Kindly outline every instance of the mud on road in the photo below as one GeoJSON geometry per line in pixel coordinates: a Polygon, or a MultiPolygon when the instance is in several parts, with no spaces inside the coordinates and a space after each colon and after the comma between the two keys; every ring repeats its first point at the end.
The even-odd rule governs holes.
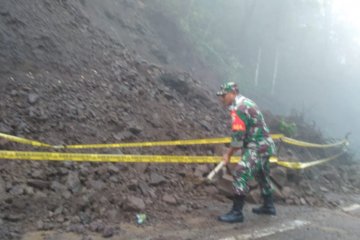
{"type": "MultiPolygon", "coordinates": [[[[137,225],[133,223],[121,224],[117,227],[121,230],[121,234],[116,235],[111,239],[118,240],[126,240],[130,239],[137,240],[143,239],[154,240],[166,239],[173,240],[200,240],[204,239],[219,240],[267,239],[276,239],[280,240],[291,239],[341,239],[348,240],[357,239],[360,232],[358,225],[360,222],[360,205],[355,203],[334,209],[318,208],[303,206],[277,206],[278,212],[278,216],[259,216],[251,213],[251,208],[255,205],[247,204],[244,211],[245,215],[245,223],[229,224],[220,223],[216,220],[216,216],[227,210],[228,205],[224,203],[216,202],[210,200],[206,208],[192,211],[191,213],[182,213],[178,214],[171,219],[155,223],[150,218],[148,222],[143,225],[137,225]]],[[[48,239],[65,240],[75,240],[88,239],[99,240],[106,239],[102,236],[91,233],[82,235],[53,231],[36,231],[25,234],[22,238],[24,240],[43,240],[48,239]]],[[[357,200],[360,203],[360,195],[351,195],[351,201],[357,200]]]]}

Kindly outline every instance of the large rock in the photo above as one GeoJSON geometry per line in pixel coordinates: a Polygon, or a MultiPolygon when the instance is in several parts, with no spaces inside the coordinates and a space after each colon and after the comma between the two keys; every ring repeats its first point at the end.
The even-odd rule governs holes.
{"type": "Polygon", "coordinates": [[[66,185],[71,192],[76,193],[80,191],[81,189],[81,184],[78,173],[76,172],[70,172],[67,178],[67,181],[66,185]]]}
{"type": "MultiPolygon", "coordinates": [[[[11,132],[11,128],[7,125],[1,122],[0,123],[0,131],[1,133],[5,133],[9,134],[11,132]]],[[[3,139],[1,138],[0,138],[1,141],[3,139]]]]}
{"type": "Polygon", "coordinates": [[[99,220],[95,220],[97,221],[92,222],[89,227],[90,227],[90,230],[94,232],[100,232],[104,231],[105,227],[105,223],[104,225],[103,221],[99,220]]]}
{"type": "Polygon", "coordinates": [[[132,211],[140,211],[145,210],[146,206],[144,201],[140,198],[133,196],[128,196],[124,205],[125,209],[125,210],[132,211]]]}
{"type": "Polygon", "coordinates": [[[39,98],[39,97],[40,96],[35,93],[30,93],[28,96],[28,100],[30,104],[35,104],[39,98]]]}
{"type": "Polygon", "coordinates": [[[285,186],[285,185],[287,181],[287,172],[285,168],[281,167],[277,167],[272,169],[271,170],[270,175],[271,179],[280,189],[285,186]]]}
{"type": "Polygon", "coordinates": [[[106,226],[102,234],[102,237],[107,238],[109,238],[113,236],[114,234],[114,228],[107,226],[106,226]]]}
{"type": "Polygon", "coordinates": [[[151,173],[150,176],[149,180],[149,184],[154,185],[159,185],[166,182],[166,179],[162,176],[156,173],[151,173]]]}
{"type": "Polygon", "coordinates": [[[102,180],[90,180],[89,183],[89,187],[92,189],[99,191],[105,188],[106,185],[105,184],[102,180]]]}
{"type": "Polygon", "coordinates": [[[63,191],[67,190],[66,186],[65,186],[57,181],[53,181],[50,186],[50,188],[56,192],[56,193],[63,192],[63,191]]]}
{"type": "Polygon", "coordinates": [[[198,177],[205,177],[206,173],[210,172],[209,171],[209,167],[205,164],[199,164],[201,165],[197,165],[194,172],[194,175],[198,177]]]}
{"type": "Polygon", "coordinates": [[[205,188],[204,186],[204,190],[207,194],[211,195],[214,195],[218,193],[218,189],[214,186],[206,186],[205,188]]]}
{"type": "Polygon", "coordinates": [[[284,186],[281,192],[283,199],[287,199],[291,198],[294,194],[294,189],[293,189],[290,187],[286,186],[285,188],[284,186]]]}
{"type": "Polygon", "coordinates": [[[323,177],[324,177],[329,181],[333,183],[336,182],[340,182],[341,180],[341,178],[338,172],[334,171],[328,171],[324,173],[322,173],[323,177]]]}
{"type": "Polygon", "coordinates": [[[167,203],[172,205],[176,205],[177,204],[177,200],[176,199],[173,195],[167,193],[163,196],[162,200],[167,203]]]}
{"type": "Polygon", "coordinates": [[[149,164],[147,163],[136,163],[135,162],[134,167],[139,174],[143,174],[147,169],[149,164]]]}
{"type": "Polygon", "coordinates": [[[15,185],[10,189],[9,193],[13,195],[21,195],[25,194],[25,190],[26,186],[25,184],[17,184],[19,185],[15,185]]]}
{"type": "Polygon", "coordinates": [[[252,190],[248,195],[247,193],[246,200],[246,201],[252,203],[257,204],[261,203],[262,199],[261,194],[259,189],[255,189],[257,190],[252,190]]]}
{"type": "Polygon", "coordinates": [[[28,185],[33,187],[36,188],[41,189],[45,189],[49,188],[50,184],[48,181],[41,180],[37,179],[29,179],[27,182],[28,185]]]}
{"type": "Polygon", "coordinates": [[[6,189],[5,182],[0,176],[0,201],[6,198],[6,189]]]}
{"type": "Polygon", "coordinates": [[[44,176],[44,172],[43,169],[32,169],[31,174],[30,172],[31,177],[35,178],[39,178],[38,179],[43,177],[44,176]]]}
{"type": "Polygon", "coordinates": [[[16,222],[24,220],[25,216],[25,214],[19,213],[10,213],[12,214],[5,215],[4,218],[5,220],[13,222],[16,222]]]}
{"type": "Polygon", "coordinates": [[[217,181],[216,186],[218,189],[220,193],[228,197],[233,196],[234,192],[233,187],[232,181],[233,183],[233,178],[232,176],[228,174],[225,174],[217,181]]]}

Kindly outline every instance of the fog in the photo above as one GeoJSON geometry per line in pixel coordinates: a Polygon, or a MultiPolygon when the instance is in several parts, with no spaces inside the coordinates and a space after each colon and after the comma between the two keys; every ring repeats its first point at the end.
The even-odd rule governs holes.
{"type": "Polygon", "coordinates": [[[276,0],[248,0],[210,1],[204,0],[194,1],[169,1],[168,9],[176,8],[176,11],[168,13],[179,17],[181,25],[189,34],[197,45],[207,62],[211,63],[220,73],[220,79],[224,81],[229,80],[238,82],[243,93],[255,99],[264,107],[276,113],[289,114],[294,110],[303,114],[305,119],[314,124],[328,137],[343,138],[349,131],[352,149],[357,150],[360,146],[359,128],[360,110],[358,105],[360,85],[358,79],[360,75],[359,65],[360,61],[360,16],[357,11],[360,7],[360,2],[353,0],[304,0],[300,1],[276,0]]]}

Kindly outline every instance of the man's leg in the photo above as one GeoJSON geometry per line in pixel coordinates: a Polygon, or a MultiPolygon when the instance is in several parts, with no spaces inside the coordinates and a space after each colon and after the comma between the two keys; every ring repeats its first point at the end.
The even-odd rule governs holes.
{"type": "Polygon", "coordinates": [[[243,215],[242,211],[245,201],[245,197],[249,190],[248,181],[252,179],[254,172],[256,168],[256,162],[257,154],[255,150],[250,149],[246,149],[243,154],[241,161],[238,164],[233,174],[234,178],[233,186],[234,190],[233,205],[231,210],[227,214],[223,215],[218,218],[221,221],[233,223],[234,222],[243,222],[243,215]]]}
{"type": "Polygon", "coordinates": [[[256,176],[255,174],[256,179],[259,184],[261,191],[262,196],[264,201],[262,206],[258,208],[253,208],[252,211],[253,213],[258,214],[276,215],[276,210],[273,204],[273,200],[272,193],[273,191],[269,175],[270,173],[270,166],[269,157],[268,157],[261,159],[258,163],[258,170],[256,176]]]}

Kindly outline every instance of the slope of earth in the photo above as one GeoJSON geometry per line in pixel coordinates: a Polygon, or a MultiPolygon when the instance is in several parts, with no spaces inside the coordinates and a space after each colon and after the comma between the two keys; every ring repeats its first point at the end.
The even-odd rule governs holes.
{"type": "MultiPolygon", "coordinates": [[[[162,67],[149,63],[129,48],[116,41],[90,20],[83,1],[74,3],[67,1],[44,1],[33,3],[27,1],[1,2],[0,13],[1,22],[0,27],[0,68],[1,75],[0,132],[36,139],[54,144],[165,140],[199,138],[219,136],[225,128],[222,122],[224,115],[219,105],[203,87],[187,73],[168,71],[162,67]]],[[[5,161],[0,163],[1,239],[17,238],[25,228],[38,228],[42,229],[63,228],[76,231],[91,223],[101,219],[111,222],[134,217],[132,212],[163,208],[168,204],[181,205],[185,208],[200,207],[193,202],[184,202],[184,198],[205,193],[194,189],[190,180],[185,179],[186,174],[193,172],[197,166],[161,165],[89,164],[5,161]]],[[[110,153],[214,154],[214,147],[108,150],[102,151],[110,153]]],[[[1,149],[30,149],[23,146],[2,142],[1,149]]],[[[132,5],[131,1],[123,1],[121,6],[132,5]]]]}

